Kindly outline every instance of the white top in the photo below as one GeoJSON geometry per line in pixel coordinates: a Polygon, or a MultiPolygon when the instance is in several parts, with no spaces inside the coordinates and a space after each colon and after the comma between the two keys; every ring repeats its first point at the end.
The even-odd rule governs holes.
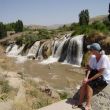
{"type": "Polygon", "coordinates": [[[93,69],[95,69],[99,70],[103,68],[104,69],[103,74],[104,80],[108,83],[110,83],[110,61],[107,55],[102,55],[99,61],[97,62],[96,58],[93,54],[90,58],[89,62],[89,66],[93,69]]]}

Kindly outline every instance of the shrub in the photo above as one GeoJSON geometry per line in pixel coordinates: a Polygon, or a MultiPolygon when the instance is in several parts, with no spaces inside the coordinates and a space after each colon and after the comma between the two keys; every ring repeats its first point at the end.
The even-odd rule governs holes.
{"type": "Polygon", "coordinates": [[[40,32],[36,34],[37,33],[34,34],[31,32],[26,35],[20,37],[15,39],[17,44],[20,45],[25,44],[25,48],[30,48],[36,41],[44,39],[49,39],[50,37],[50,33],[45,29],[44,29],[37,30],[40,32]]]}
{"type": "Polygon", "coordinates": [[[62,100],[67,98],[68,96],[69,95],[65,92],[61,92],[63,93],[59,93],[60,97],[62,100]]]}
{"type": "Polygon", "coordinates": [[[6,101],[8,97],[8,94],[4,93],[0,95],[0,99],[4,101],[6,101]]]}
{"type": "Polygon", "coordinates": [[[38,99],[32,103],[32,109],[38,109],[46,106],[52,103],[52,102],[49,98],[41,97],[41,99],[40,97],[38,101],[38,99]]]}
{"type": "Polygon", "coordinates": [[[106,27],[104,23],[99,21],[94,21],[96,22],[92,23],[92,27],[97,30],[103,31],[106,30],[106,27]]]}
{"type": "Polygon", "coordinates": [[[32,110],[25,101],[24,103],[23,101],[23,103],[19,101],[20,102],[17,101],[16,103],[15,101],[12,107],[12,110],[32,110]]]}
{"type": "Polygon", "coordinates": [[[9,82],[5,80],[4,82],[3,80],[1,87],[2,85],[1,90],[1,92],[4,93],[8,93],[11,89],[11,88],[8,83],[9,82]]]}
{"type": "Polygon", "coordinates": [[[38,40],[47,39],[51,38],[50,37],[50,34],[48,30],[44,29],[39,29],[38,32],[39,30],[38,36],[38,40]]]}

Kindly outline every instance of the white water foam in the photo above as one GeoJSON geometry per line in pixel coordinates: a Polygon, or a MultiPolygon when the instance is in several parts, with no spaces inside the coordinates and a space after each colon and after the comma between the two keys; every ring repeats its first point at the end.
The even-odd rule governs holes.
{"type": "Polygon", "coordinates": [[[65,60],[63,63],[60,64],[68,65],[72,65],[74,67],[82,67],[79,65],[71,64],[66,62],[65,60]]]}
{"type": "Polygon", "coordinates": [[[53,58],[55,57],[50,56],[48,59],[44,60],[41,62],[39,63],[42,64],[48,64],[53,63],[58,61],[58,58],[53,58]]]}
{"type": "Polygon", "coordinates": [[[23,62],[27,61],[27,56],[22,56],[20,55],[16,57],[16,63],[25,63],[23,62]]]}
{"type": "Polygon", "coordinates": [[[11,47],[11,45],[7,47],[7,49],[6,49],[6,53],[8,57],[15,57],[16,58],[16,63],[24,63],[27,60],[27,56],[22,56],[18,54],[23,50],[24,47],[24,45],[20,47],[18,47],[18,45],[15,44],[15,45],[13,45],[13,47],[11,47]],[[10,49],[11,49],[11,50],[10,49]],[[10,50],[10,51],[9,50],[10,50]]]}
{"type": "Polygon", "coordinates": [[[15,44],[10,51],[9,51],[10,45],[8,48],[7,46],[7,50],[5,50],[10,52],[7,52],[7,56],[11,57],[15,57],[23,50],[24,46],[23,44],[23,46],[19,48],[18,45],[15,44]]]}

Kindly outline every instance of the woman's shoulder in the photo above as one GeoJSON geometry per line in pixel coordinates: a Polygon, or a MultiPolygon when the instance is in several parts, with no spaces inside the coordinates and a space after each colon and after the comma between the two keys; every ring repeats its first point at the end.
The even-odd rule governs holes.
{"type": "Polygon", "coordinates": [[[95,58],[96,56],[95,55],[91,55],[90,58],[95,58]]]}
{"type": "Polygon", "coordinates": [[[94,62],[96,58],[96,56],[95,55],[91,55],[89,59],[89,62],[94,62]]]}
{"type": "Polygon", "coordinates": [[[91,55],[90,58],[91,59],[95,59],[97,57],[95,55],[91,55]]]}
{"type": "Polygon", "coordinates": [[[103,54],[105,55],[102,55],[102,59],[105,59],[110,60],[110,59],[107,55],[103,54]]]}

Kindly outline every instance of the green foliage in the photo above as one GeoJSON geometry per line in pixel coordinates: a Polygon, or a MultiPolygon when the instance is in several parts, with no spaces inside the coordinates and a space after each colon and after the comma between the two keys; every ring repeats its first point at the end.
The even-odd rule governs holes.
{"type": "Polygon", "coordinates": [[[22,36],[18,38],[16,38],[16,43],[19,45],[25,44],[25,45],[26,48],[30,48],[36,41],[44,39],[49,39],[50,37],[50,33],[45,29],[40,29],[38,34],[34,34],[30,33],[24,36],[22,36]]]}
{"type": "Polygon", "coordinates": [[[79,24],[82,25],[88,25],[89,23],[89,12],[86,8],[86,10],[82,10],[80,14],[79,15],[79,24]]]}
{"type": "Polygon", "coordinates": [[[10,90],[10,85],[9,87],[8,81],[5,81],[2,86],[2,93],[8,93],[10,90]]]}
{"type": "Polygon", "coordinates": [[[8,94],[6,93],[4,93],[0,95],[0,99],[4,101],[6,101],[8,97],[8,94]]]}
{"type": "Polygon", "coordinates": [[[38,32],[39,30],[38,36],[38,40],[47,39],[51,38],[50,37],[50,32],[49,34],[48,30],[44,29],[39,29],[38,32]]]}
{"type": "Polygon", "coordinates": [[[36,97],[37,99],[38,95],[38,91],[34,89],[35,90],[30,90],[29,93],[32,97],[36,97]]]}
{"type": "Polygon", "coordinates": [[[16,21],[15,26],[15,32],[17,33],[18,32],[22,32],[23,30],[23,22],[21,20],[17,20],[19,21],[16,21]]]}
{"type": "Polygon", "coordinates": [[[24,43],[22,44],[28,45],[29,48],[37,39],[37,37],[35,36],[26,36],[28,37],[24,37],[22,42],[24,43]]]}
{"type": "Polygon", "coordinates": [[[110,21],[108,20],[104,20],[103,22],[104,24],[108,29],[109,31],[110,29],[110,21]]]}
{"type": "Polygon", "coordinates": [[[110,25],[110,21],[108,20],[104,20],[103,22],[108,28],[110,25]]]}
{"type": "Polygon", "coordinates": [[[87,25],[77,25],[79,24],[75,25],[74,24],[73,32],[71,36],[82,34],[88,35],[89,34],[93,32],[97,32],[96,31],[105,33],[105,34],[109,33],[109,29],[110,29],[109,25],[109,21],[99,22],[101,21],[95,21],[94,23],[87,25]]]}
{"type": "Polygon", "coordinates": [[[70,30],[70,27],[66,25],[64,25],[57,30],[60,30],[61,32],[68,31],[70,30]]]}
{"type": "Polygon", "coordinates": [[[52,99],[49,95],[44,92],[43,92],[39,89],[39,85],[35,84],[37,83],[32,80],[30,79],[29,78],[25,84],[26,87],[30,87],[26,90],[26,96],[29,97],[29,101],[31,97],[31,103],[32,101],[31,106],[31,108],[34,110],[34,109],[38,109],[42,107],[46,106],[53,103],[55,100],[56,102],[56,99],[52,99]],[[35,100],[32,100],[33,99],[35,100]]]}
{"type": "Polygon", "coordinates": [[[24,43],[27,48],[31,47],[33,43],[36,43],[34,42],[38,40],[38,36],[34,35],[24,35],[26,36],[22,36],[18,38],[16,38],[16,44],[22,46],[22,43],[23,45],[24,43]]]}
{"type": "Polygon", "coordinates": [[[0,23],[0,39],[1,39],[7,36],[6,28],[4,24],[1,22],[0,23]]]}
{"type": "Polygon", "coordinates": [[[56,37],[58,32],[56,31],[58,30],[52,30],[50,31],[50,35],[52,38],[56,37]]]}
{"type": "Polygon", "coordinates": [[[23,42],[23,37],[25,36],[20,36],[22,37],[18,37],[14,40],[16,40],[16,44],[20,46],[22,46],[23,42]]]}
{"type": "Polygon", "coordinates": [[[102,31],[106,29],[106,27],[103,22],[97,21],[95,21],[92,25],[93,28],[97,30],[101,30],[102,31]]]}
{"type": "Polygon", "coordinates": [[[37,109],[47,106],[53,102],[48,98],[42,97],[40,99],[35,101],[35,102],[32,103],[32,109],[37,109]]]}
{"type": "Polygon", "coordinates": [[[74,26],[74,31],[71,36],[83,34],[87,35],[89,33],[95,29],[92,29],[91,25],[85,25],[79,26],[78,24],[75,28],[74,26]]]}
{"type": "Polygon", "coordinates": [[[12,23],[5,24],[7,32],[8,31],[14,31],[15,29],[15,23],[14,22],[12,23]]]}
{"type": "Polygon", "coordinates": [[[109,7],[108,11],[109,13],[108,18],[110,23],[110,4],[109,2],[109,7]]]}
{"type": "Polygon", "coordinates": [[[64,100],[62,99],[67,99],[68,95],[66,92],[61,92],[63,93],[59,93],[61,99],[64,100]]]}
{"type": "Polygon", "coordinates": [[[74,30],[78,25],[79,27],[79,23],[72,23],[69,28],[71,31],[74,30]]]}
{"type": "Polygon", "coordinates": [[[9,85],[7,80],[1,79],[0,81],[1,93],[8,93],[11,89],[11,87],[9,85]]]}

